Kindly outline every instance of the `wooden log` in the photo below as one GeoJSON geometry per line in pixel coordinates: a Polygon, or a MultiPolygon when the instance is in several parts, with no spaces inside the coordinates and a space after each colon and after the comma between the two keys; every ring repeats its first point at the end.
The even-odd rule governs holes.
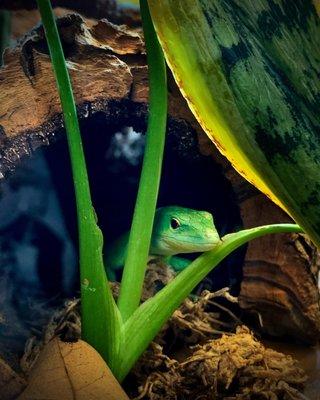
{"type": "MultiPolygon", "coordinates": [[[[250,313],[256,315],[257,327],[272,336],[290,336],[301,342],[315,343],[319,339],[320,325],[318,280],[320,261],[320,254],[305,235],[291,234],[282,234],[266,236],[249,244],[244,265],[244,278],[242,282],[239,300],[240,307],[250,313]]],[[[245,200],[241,205],[241,209],[244,223],[248,228],[261,224],[284,222],[291,222],[287,215],[264,196],[260,193],[245,200]]]]}
{"type": "MultiPolygon", "coordinates": [[[[83,21],[80,16],[73,15],[59,19],[59,28],[66,54],[80,120],[84,120],[98,113],[103,113],[107,123],[120,127],[129,124],[138,130],[145,129],[148,94],[148,82],[145,52],[141,30],[115,25],[107,21],[83,21]]],[[[303,341],[310,342],[317,340],[320,335],[320,325],[319,290],[317,284],[319,269],[319,253],[302,236],[274,235],[250,243],[244,266],[244,274],[240,296],[240,304],[243,310],[257,314],[265,332],[278,335],[288,334],[303,341]]],[[[43,31],[41,27],[33,31],[15,48],[5,52],[5,65],[0,71],[0,173],[3,177],[16,166],[22,157],[31,155],[37,147],[50,144],[63,125],[61,110],[43,31]]],[[[185,132],[196,132],[200,153],[210,156],[223,167],[225,176],[230,180],[237,197],[245,228],[265,223],[282,222],[289,220],[286,215],[236,173],[227,160],[220,155],[193,117],[172,79],[169,75],[169,130],[182,137],[185,132]]]]}
{"type": "MultiPolygon", "coordinates": [[[[139,31],[110,23],[105,19],[92,26],[92,21],[86,24],[78,14],[59,19],[58,23],[64,48],[71,50],[66,55],[80,120],[85,119],[101,112],[106,113],[106,124],[112,120],[113,125],[122,125],[127,121],[138,129],[144,128],[148,95],[147,70],[143,39],[139,31]]],[[[8,171],[12,170],[21,157],[30,155],[37,147],[49,144],[55,134],[63,125],[60,104],[49,57],[47,53],[43,28],[38,28],[30,33],[20,45],[5,52],[4,59],[4,67],[0,69],[0,82],[1,87],[0,102],[1,113],[0,118],[0,174],[3,175],[8,171]]],[[[185,104],[184,100],[172,84],[169,111],[172,120],[185,126],[186,122],[192,127],[198,126],[185,104]]]]}

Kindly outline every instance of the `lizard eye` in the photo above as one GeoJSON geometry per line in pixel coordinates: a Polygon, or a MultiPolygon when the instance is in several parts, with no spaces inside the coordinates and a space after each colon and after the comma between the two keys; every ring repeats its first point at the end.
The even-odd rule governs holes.
{"type": "Polygon", "coordinates": [[[178,229],[180,227],[180,223],[178,219],[174,218],[172,218],[170,222],[171,228],[174,229],[178,229]]]}

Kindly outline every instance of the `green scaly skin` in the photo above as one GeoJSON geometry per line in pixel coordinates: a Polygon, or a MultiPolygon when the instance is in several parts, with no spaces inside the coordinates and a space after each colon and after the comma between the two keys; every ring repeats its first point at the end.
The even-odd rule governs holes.
{"type": "MultiPolygon", "coordinates": [[[[212,215],[205,211],[201,211],[175,206],[169,206],[156,209],[156,211],[149,254],[149,259],[154,258],[162,258],[177,272],[183,270],[190,264],[190,260],[184,259],[180,257],[173,257],[178,254],[182,254],[200,252],[211,250],[220,242],[220,238],[214,224],[212,215]]],[[[129,233],[129,231],[105,248],[105,262],[108,278],[111,281],[116,280],[116,271],[122,269],[124,264],[126,255],[129,233]]]]}

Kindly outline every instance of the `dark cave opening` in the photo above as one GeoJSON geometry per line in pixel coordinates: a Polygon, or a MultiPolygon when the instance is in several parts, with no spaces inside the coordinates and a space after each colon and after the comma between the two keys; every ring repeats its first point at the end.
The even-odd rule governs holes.
{"type": "MultiPolygon", "coordinates": [[[[21,337],[27,338],[31,331],[38,332],[52,309],[63,302],[67,297],[79,295],[79,286],[77,260],[77,225],[72,180],[65,134],[61,128],[49,146],[36,151],[33,157],[24,160],[10,177],[2,183],[0,196],[1,214],[9,216],[7,223],[3,218],[0,227],[2,258],[2,281],[7,282],[6,297],[2,299],[4,314],[11,313],[11,327],[0,327],[0,335],[8,337],[0,347],[21,348],[21,337]],[[4,270],[7,275],[3,281],[4,270]]],[[[130,127],[130,119],[108,118],[101,112],[80,122],[90,181],[93,202],[98,218],[98,222],[104,234],[105,241],[112,240],[130,228],[144,148],[144,135],[135,131],[146,129],[140,117],[139,122],[133,121],[134,129],[130,127]]],[[[158,206],[175,205],[208,211],[213,214],[216,226],[221,235],[237,230],[242,226],[239,210],[230,184],[223,174],[221,167],[214,162],[212,158],[199,153],[196,133],[184,122],[168,118],[168,129],[158,206]]],[[[201,288],[217,289],[229,286],[236,295],[240,287],[245,250],[241,249],[229,257],[210,274],[201,288]]]]}
{"type": "MultiPolygon", "coordinates": [[[[120,125],[106,125],[104,114],[95,117],[94,125],[87,119],[82,127],[84,144],[90,181],[93,202],[97,215],[99,225],[103,232],[105,241],[112,241],[130,228],[134,207],[141,167],[145,136],[136,132],[131,127],[120,125]]],[[[221,235],[240,229],[242,225],[240,214],[231,185],[222,173],[222,168],[208,156],[204,156],[199,153],[196,133],[187,127],[183,121],[169,120],[168,133],[165,150],[162,175],[157,207],[173,205],[209,211],[213,215],[217,229],[221,235]]],[[[46,156],[70,233],[75,242],[77,237],[73,191],[67,146],[65,140],[60,140],[46,150],[46,156]],[[59,153],[59,164],[55,161],[59,153]]],[[[212,272],[211,289],[215,290],[225,286],[232,286],[234,293],[238,292],[241,279],[241,267],[245,252],[240,250],[218,267],[218,272],[212,272]]]]}

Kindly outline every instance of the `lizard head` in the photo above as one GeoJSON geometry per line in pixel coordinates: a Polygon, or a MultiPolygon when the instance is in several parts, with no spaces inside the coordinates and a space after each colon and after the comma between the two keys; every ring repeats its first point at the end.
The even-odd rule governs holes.
{"type": "Polygon", "coordinates": [[[155,215],[151,247],[151,253],[157,255],[165,255],[167,256],[182,253],[190,253],[207,251],[215,247],[220,241],[219,235],[215,227],[212,215],[208,212],[175,206],[166,207],[158,208],[155,215]]]}

